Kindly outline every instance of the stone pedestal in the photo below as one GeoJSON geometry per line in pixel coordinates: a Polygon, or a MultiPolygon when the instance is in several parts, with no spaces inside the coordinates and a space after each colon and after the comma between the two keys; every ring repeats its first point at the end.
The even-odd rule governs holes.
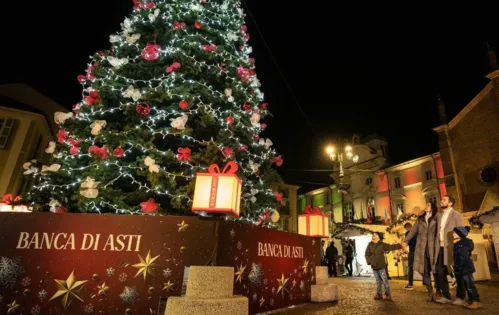
{"type": "Polygon", "coordinates": [[[240,296],[233,296],[234,273],[234,269],[230,267],[225,267],[191,266],[189,272],[189,276],[187,284],[186,297],[168,297],[165,315],[197,314],[202,315],[248,315],[248,298],[240,296]]]}
{"type": "Polygon", "coordinates": [[[333,302],[338,300],[338,288],[336,284],[329,284],[328,271],[327,267],[319,266],[321,267],[316,267],[316,284],[311,286],[311,302],[333,302]]]}

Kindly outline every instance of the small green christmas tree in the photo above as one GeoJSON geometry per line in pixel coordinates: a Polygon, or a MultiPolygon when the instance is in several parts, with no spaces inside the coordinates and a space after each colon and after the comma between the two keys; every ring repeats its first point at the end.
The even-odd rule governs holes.
{"type": "Polygon", "coordinates": [[[53,155],[52,164],[40,168],[27,162],[25,169],[40,179],[26,198],[40,211],[59,211],[113,213],[147,213],[190,214],[196,172],[206,172],[209,165],[216,163],[221,166],[230,159],[239,165],[238,175],[243,181],[242,213],[245,218],[254,222],[274,208],[278,198],[270,188],[270,183],[280,179],[272,166],[282,164],[282,157],[276,156],[271,140],[260,138],[260,134],[266,127],[262,120],[269,114],[255,71],[255,60],[249,57],[252,49],[246,44],[249,38],[239,0],[174,0],[136,1],[134,11],[122,24],[122,32],[110,36],[111,49],[92,56],[85,75],[77,76],[83,87],[82,99],[70,113],[56,113],[55,120],[61,126],[56,139],[47,146],[46,153],[53,155]]]}

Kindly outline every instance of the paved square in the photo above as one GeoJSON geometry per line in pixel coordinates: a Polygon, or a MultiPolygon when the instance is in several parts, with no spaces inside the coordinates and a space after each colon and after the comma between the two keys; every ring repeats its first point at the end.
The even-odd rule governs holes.
{"type": "MultiPolygon", "coordinates": [[[[461,307],[450,305],[442,305],[426,302],[427,294],[425,289],[420,282],[415,282],[415,288],[412,292],[403,288],[408,282],[401,280],[391,280],[393,302],[373,300],[375,292],[375,280],[368,278],[334,278],[333,282],[338,284],[339,288],[339,302],[332,304],[307,304],[283,311],[277,313],[280,315],[304,315],[359,315],[390,314],[394,315],[411,314],[418,314],[425,315],[436,314],[440,315],[459,314],[499,314],[499,282],[495,281],[485,282],[477,282],[477,286],[479,291],[483,306],[482,310],[472,311],[461,307]]],[[[456,290],[452,290],[453,298],[456,290]]]]}

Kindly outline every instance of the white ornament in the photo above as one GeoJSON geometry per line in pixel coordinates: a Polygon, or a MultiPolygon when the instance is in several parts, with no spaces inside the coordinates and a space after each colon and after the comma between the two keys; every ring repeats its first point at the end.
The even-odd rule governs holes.
{"type": "Polygon", "coordinates": [[[50,167],[45,165],[42,166],[41,173],[43,174],[47,172],[56,172],[60,169],[61,165],[59,164],[52,164],[50,167]]]}
{"type": "Polygon", "coordinates": [[[224,12],[225,11],[228,9],[228,5],[225,1],[221,6],[221,8],[224,12]]]}
{"type": "Polygon", "coordinates": [[[64,124],[64,122],[68,119],[74,118],[73,117],[73,113],[71,112],[66,113],[62,112],[55,112],[54,116],[54,120],[57,125],[64,124]]]}
{"type": "Polygon", "coordinates": [[[35,174],[40,170],[36,167],[32,166],[30,167],[25,171],[22,173],[25,175],[29,175],[35,173],[35,174]]]}
{"type": "Polygon", "coordinates": [[[160,167],[159,169],[159,165],[155,164],[155,160],[148,156],[144,159],[144,163],[147,167],[148,165],[149,172],[154,173],[159,173],[160,167]]]}
{"type": "Polygon", "coordinates": [[[252,81],[250,85],[253,87],[260,87],[261,85],[260,81],[259,80],[255,75],[252,79],[252,81]]]}
{"type": "Polygon", "coordinates": [[[273,145],[272,141],[269,139],[263,140],[265,139],[260,139],[259,144],[264,146],[268,149],[269,148],[273,145]]]}
{"type": "Polygon", "coordinates": [[[258,170],[260,166],[260,164],[253,162],[255,161],[249,160],[248,167],[248,168],[252,170],[253,173],[256,173],[258,170]]]}
{"type": "Polygon", "coordinates": [[[95,120],[90,126],[91,129],[92,127],[91,134],[94,136],[98,136],[103,128],[106,127],[107,123],[105,120],[95,120]]]}
{"type": "Polygon", "coordinates": [[[141,35],[142,34],[137,33],[136,34],[128,35],[126,37],[127,42],[131,44],[133,44],[138,40],[140,39],[141,35]]]}
{"type": "Polygon", "coordinates": [[[47,148],[46,147],[45,152],[49,154],[53,154],[55,152],[56,144],[54,141],[50,141],[47,148]]]}
{"type": "Polygon", "coordinates": [[[25,162],[23,165],[23,169],[27,170],[28,169],[31,167],[32,163],[30,162],[25,162]]]}
{"type": "Polygon", "coordinates": [[[203,7],[201,5],[197,4],[191,4],[190,9],[194,11],[202,11],[203,9],[203,7]]]}
{"type": "Polygon", "coordinates": [[[126,18],[122,24],[121,25],[122,28],[125,35],[125,36],[132,32],[133,32],[132,23],[130,19],[126,18]]]}
{"type": "Polygon", "coordinates": [[[97,186],[101,183],[99,182],[95,182],[94,178],[88,177],[87,177],[85,181],[81,184],[80,194],[85,197],[88,198],[92,198],[92,199],[97,197],[99,193],[97,186]]]}
{"type": "Polygon", "coordinates": [[[172,127],[180,130],[184,130],[185,129],[185,125],[188,119],[188,115],[183,115],[174,119],[170,119],[172,127]]]}
{"type": "Polygon", "coordinates": [[[110,64],[115,68],[118,69],[122,67],[122,66],[127,64],[128,63],[128,59],[126,58],[122,58],[120,59],[112,56],[108,56],[107,59],[110,64]]]}
{"type": "Polygon", "coordinates": [[[247,197],[245,198],[251,197],[250,200],[253,204],[254,203],[258,200],[257,199],[255,196],[258,192],[258,190],[252,188],[250,192],[251,193],[246,193],[242,196],[247,197]]]}
{"type": "Polygon", "coordinates": [[[231,41],[238,41],[238,36],[235,34],[231,32],[230,31],[227,35],[227,38],[231,41]]]}
{"type": "Polygon", "coordinates": [[[121,36],[119,35],[110,35],[109,40],[112,43],[116,43],[121,41],[121,36]]]}
{"type": "Polygon", "coordinates": [[[159,16],[160,11],[161,10],[157,9],[153,12],[155,13],[150,13],[149,16],[148,16],[151,21],[155,21],[158,16],[159,16]]]}
{"type": "Polygon", "coordinates": [[[271,217],[270,217],[272,222],[275,223],[279,221],[280,217],[280,215],[278,211],[274,210],[271,215],[271,217]]]}
{"type": "Polygon", "coordinates": [[[226,97],[230,97],[232,94],[232,89],[229,88],[225,88],[224,92],[226,97]]]}
{"type": "Polygon", "coordinates": [[[136,89],[131,85],[121,94],[125,97],[131,98],[135,101],[139,100],[142,96],[140,90],[136,89]]]}
{"type": "Polygon", "coordinates": [[[251,118],[250,121],[253,127],[260,127],[260,123],[259,122],[261,118],[260,114],[256,113],[253,113],[251,118]]]}
{"type": "Polygon", "coordinates": [[[242,18],[244,15],[244,10],[243,12],[242,8],[237,8],[238,13],[242,18]]]}
{"type": "Polygon", "coordinates": [[[60,202],[58,200],[51,198],[50,203],[49,201],[50,211],[54,213],[55,213],[57,208],[61,206],[60,202]]]}

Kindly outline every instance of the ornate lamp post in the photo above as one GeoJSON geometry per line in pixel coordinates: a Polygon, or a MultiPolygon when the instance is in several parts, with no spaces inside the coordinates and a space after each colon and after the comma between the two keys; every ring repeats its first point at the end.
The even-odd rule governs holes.
{"type": "Polygon", "coordinates": [[[331,161],[332,161],[339,164],[339,170],[340,184],[342,184],[342,180],[344,176],[344,171],[343,164],[345,160],[350,160],[354,162],[352,163],[357,163],[359,160],[359,156],[355,154],[354,156],[354,154],[352,146],[348,145],[344,145],[346,146],[341,150],[337,151],[336,147],[331,145],[326,148],[326,151],[331,161]]]}

